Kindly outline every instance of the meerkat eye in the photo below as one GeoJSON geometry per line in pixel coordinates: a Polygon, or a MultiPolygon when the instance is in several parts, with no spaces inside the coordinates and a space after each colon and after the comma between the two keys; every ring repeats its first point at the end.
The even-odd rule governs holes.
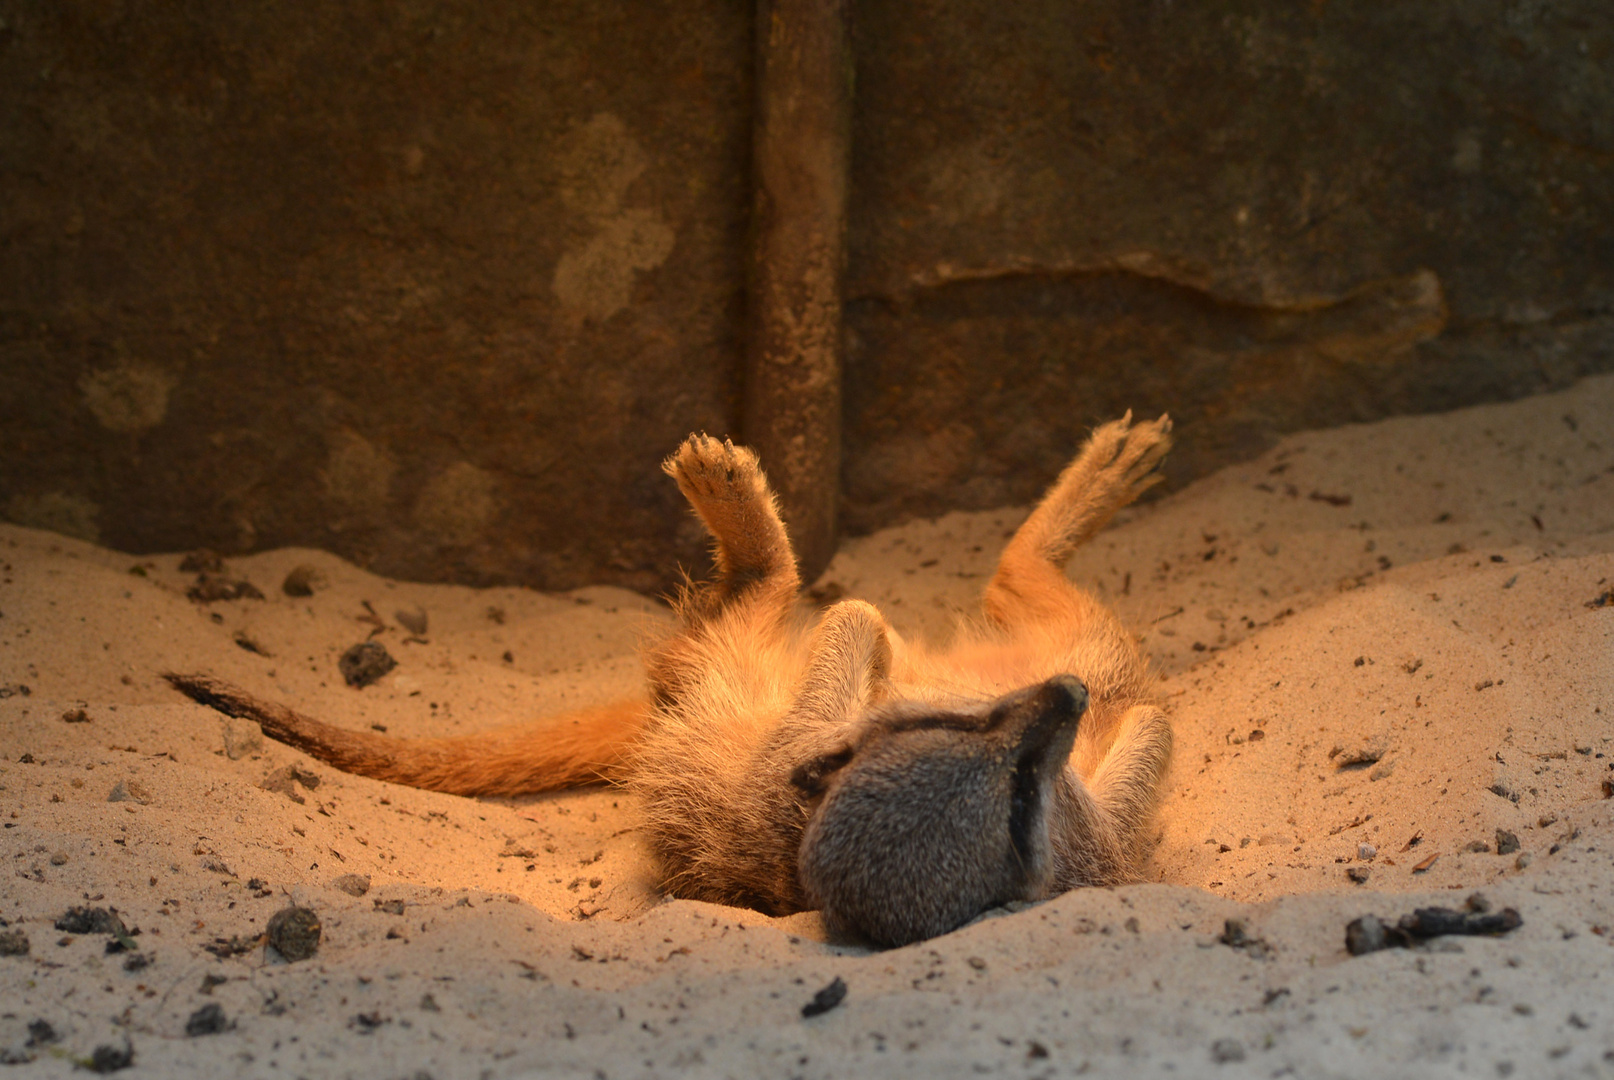
{"type": "Polygon", "coordinates": [[[832,752],[819,756],[796,767],[790,778],[791,784],[809,796],[817,796],[823,793],[831,776],[850,762],[854,752],[850,745],[845,745],[832,752]]]}

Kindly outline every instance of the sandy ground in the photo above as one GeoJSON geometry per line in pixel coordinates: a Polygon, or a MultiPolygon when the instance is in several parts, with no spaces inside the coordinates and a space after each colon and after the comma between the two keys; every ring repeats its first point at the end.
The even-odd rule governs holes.
{"type": "MultiPolygon", "coordinates": [[[[637,639],[669,616],[657,602],[605,587],[560,596],[387,582],[320,552],[288,549],[229,561],[223,576],[252,582],[265,598],[193,602],[180,556],[132,557],[22,527],[0,526],[0,858],[0,1058],[27,1076],[66,1076],[97,1050],[133,1053],[126,1077],[907,1076],[1614,1076],[1614,554],[1614,377],[1515,404],[1296,435],[1258,459],[1134,510],[1077,556],[1070,573],[1111,600],[1156,658],[1179,737],[1149,882],[993,913],[940,940],[883,954],[828,941],[813,914],[783,920],[654,894],[629,798],[605,788],[542,798],[466,800],[341,775],[182,698],[156,678],[160,670],[206,670],[339,724],[405,735],[470,731],[632,690],[637,639]],[[1364,912],[1392,918],[1425,904],[1460,906],[1474,891],[1524,917],[1514,932],[1349,957],[1343,927],[1364,912]],[[317,912],[324,934],[313,958],[292,962],[256,942],[273,913],[295,902],[317,912]],[[348,689],[336,658],[372,634],[400,663],[373,687],[348,689]],[[109,935],[53,928],[73,905],[116,908],[138,949],[109,954],[109,935]],[[836,977],[849,988],[840,1006],[808,1019],[801,1008],[836,977]],[[297,566],[318,570],[313,596],[287,597],[280,583],[297,566]],[[1217,940],[1231,917],[1263,944],[1236,948],[1217,940]]],[[[998,511],[915,523],[846,543],[819,586],[877,602],[905,634],[943,635],[972,600],[1019,513],[998,511]]]]}

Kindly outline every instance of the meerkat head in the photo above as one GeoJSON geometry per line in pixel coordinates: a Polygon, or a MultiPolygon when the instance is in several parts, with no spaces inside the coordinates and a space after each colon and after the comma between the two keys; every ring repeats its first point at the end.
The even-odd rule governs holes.
{"type": "Polygon", "coordinates": [[[800,883],[831,926],[892,947],[949,932],[995,904],[1043,896],[1048,884],[1050,845],[1046,817],[1049,792],[1071,751],[1079,719],[1087,705],[1087,690],[1076,677],[1065,675],[1008,694],[971,713],[940,711],[911,703],[885,703],[873,709],[846,744],[797,768],[791,780],[809,800],[810,816],[797,857],[800,883]]]}

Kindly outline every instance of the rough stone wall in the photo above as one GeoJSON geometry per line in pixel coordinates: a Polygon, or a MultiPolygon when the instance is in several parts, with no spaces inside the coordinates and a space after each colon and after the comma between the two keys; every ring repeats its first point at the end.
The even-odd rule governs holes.
{"type": "Polygon", "coordinates": [[[1429,5],[1353,2],[1188,4],[1157,0],[1025,0],[1015,3],[879,0],[859,7],[859,120],[855,133],[846,436],[846,523],[870,529],[897,514],[1034,499],[1088,427],[1128,408],[1174,414],[1181,435],[1169,469],[1178,481],[1250,454],[1284,431],[1522,395],[1614,366],[1614,11],[1594,1],[1550,3],[1481,0],[1429,5]]]}
{"type": "MultiPolygon", "coordinates": [[[[405,578],[563,586],[610,580],[649,589],[700,556],[701,539],[655,464],[689,430],[736,430],[750,180],[751,4],[726,0],[664,5],[356,0],[341,6],[130,4],[114,0],[0,0],[0,516],[138,550],[315,545],[405,578]]],[[[1251,452],[1283,430],[1521,395],[1614,363],[1614,16],[1596,0],[1185,4],[1155,0],[863,0],[855,6],[857,68],[850,235],[844,498],[848,526],[1033,498],[1092,424],[1126,409],[1173,412],[1182,438],[1170,468],[1179,481],[1251,452]]]]}
{"type": "Polygon", "coordinates": [[[380,571],[415,578],[567,585],[607,579],[654,588],[675,559],[698,559],[703,545],[657,464],[691,428],[729,429],[735,410],[749,167],[750,23],[744,4],[696,1],[653,12],[590,0],[470,4],[361,0],[337,5],[92,3],[87,0],[6,0],[0,37],[0,514],[138,551],[209,546],[225,552],[294,543],[329,548],[380,571]]]}

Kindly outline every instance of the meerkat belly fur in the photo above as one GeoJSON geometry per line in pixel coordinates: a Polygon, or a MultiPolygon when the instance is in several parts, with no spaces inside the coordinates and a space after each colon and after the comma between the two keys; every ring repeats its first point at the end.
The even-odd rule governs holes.
{"type": "Polygon", "coordinates": [[[1063,568],[1073,551],[1151,484],[1170,444],[1170,419],[1133,424],[1129,415],[1098,428],[1006,547],[974,617],[946,650],[903,640],[868,602],[843,600],[814,619],[801,609],[795,557],[758,461],[745,447],[694,435],[664,464],[715,540],[715,579],[687,587],[678,599],[679,629],[646,650],[648,697],[477,736],[407,741],[336,729],[201,674],[167,676],[193,698],[260,722],[266,733],[347,771],[437,790],[474,794],[547,790],[606,778],[638,793],[666,893],[784,913],[820,907],[833,930],[894,946],[945,933],[995,905],[1135,878],[1170,753],[1171,733],[1142,652],[1112,612],[1066,578],[1063,568]]]}

